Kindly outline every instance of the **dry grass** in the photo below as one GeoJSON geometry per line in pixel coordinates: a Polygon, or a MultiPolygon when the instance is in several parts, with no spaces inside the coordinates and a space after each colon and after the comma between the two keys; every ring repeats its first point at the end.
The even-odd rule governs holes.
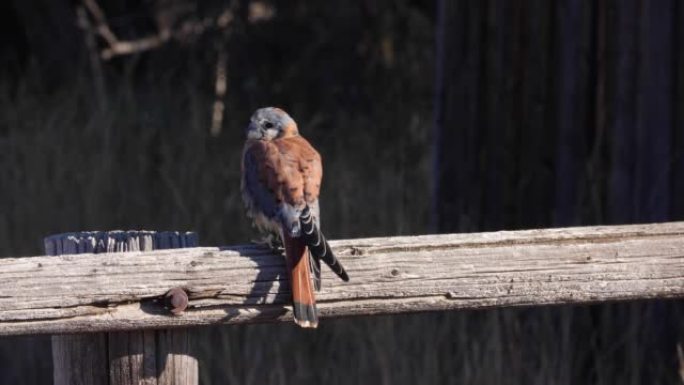
{"type": "MultiPolygon", "coordinates": [[[[221,137],[208,136],[210,100],[186,85],[170,89],[163,86],[143,98],[133,86],[124,84],[110,100],[108,109],[100,112],[90,100],[85,84],[57,98],[36,98],[25,88],[13,99],[4,94],[2,121],[3,130],[0,169],[3,186],[0,195],[8,211],[0,219],[0,246],[2,255],[25,255],[39,253],[42,236],[63,231],[126,228],[169,229],[194,229],[200,232],[204,244],[226,244],[246,241],[251,233],[241,210],[238,192],[238,166],[242,124],[249,112],[233,110],[221,137]]],[[[438,313],[325,321],[314,334],[286,324],[197,329],[204,384],[320,383],[335,384],[370,383],[395,384],[432,383],[502,384],[610,384],[675,383],[676,377],[665,353],[671,329],[662,323],[681,319],[681,309],[675,302],[595,306],[438,313]]],[[[302,128],[325,156],[324,225],[333,238],[372,235],[427,232],[429,192],[428,109],[400,118],[415,122],[404,127],[387,120],[345,114],[308,118],[315,122],[302,128]],[[382,121],[392,127],[364,129],[382,121]],[[382,135],[398,126],[400,135],[382,135]]],[[[45,339],[14,338],[2,341],[2,355],[7,377],[38,384],[46,379],[31,369],[37,366],[49,373],[49,352],[45,339]]]]}

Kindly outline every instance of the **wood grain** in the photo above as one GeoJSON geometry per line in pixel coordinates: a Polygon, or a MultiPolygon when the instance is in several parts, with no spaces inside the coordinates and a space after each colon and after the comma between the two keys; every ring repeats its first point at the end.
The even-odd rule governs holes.
{"type": "MultiPolygon", "coordinates": [[[[684,296],[684,222],[658,224],[554,229],[487,233],[393,237],[332,241],[331,245],[349,272],[351,282],[343,283],[326,270],[323,274],[323,288],[317,297],[322,318],[344,316],[509,306],[579,303],[656,298],[679,298],[684,296]]],[[[210,247],[144,252],[52,256],[0,259],[0,335],[105,331],[181,327],[212,324],[291,320],[290,297],[283,259],[260,247],[247,245],[221,248],[210,247]],[[157,299],[176,285],[185,288],[189,294],[189,308],[179,316],[172,316],[157,299]]]]}
{"type": "Polygon", "coordinates": [[[54,384],[59,385],[66,384],[77,385],[108,384],[107,372],[106,347],[106,334],[102,333],[96,333],[94,334],[85,334],[65,336],[54,336],[52,346],[54,373],[54,384]]]}
{"type": "MultiPolygon", "coordinates": [[[[198,383],[198,361],[193,355],[193,346],[186,330],[134,330],[106,333],[53,335],[52,340],[54,379],[54,385],[71,384],[148,385],[168,385],[177,384],[190,385],[198,383]]],[[[109,255],[101,253],[113,253],[129,251],[147,251],[194,246],[199,245],[196,233],[137,231],[113,231],[109,232],[82,232],[53,235],[44,240],[47,255],[59,256],[66,254],[94,253],[98,256],[109,255]]],[[[66,309],[43,309],[34,315],[44,320],[57,313],[60,317],[67,317],[67,313],[58,314],[66,309]]],[[[96,306],[88,310],[92,314],[104,314],[101,306],[96,306]]],[[[81,315],[85,307],[72,307],[75,316],[81,315]]]]}

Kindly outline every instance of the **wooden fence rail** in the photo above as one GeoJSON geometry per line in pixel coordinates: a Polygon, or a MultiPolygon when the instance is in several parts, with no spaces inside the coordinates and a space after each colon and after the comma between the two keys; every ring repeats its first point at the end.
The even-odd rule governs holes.
{"type": "MultiPolygon", "coordinates": [[[[563,304],[638,299],[684,297],[684,222],[658,224],[555,229],[470,234],[412,236],[345,240],[330,242],[352,277],[349,283],[340,282],[328,271],[323,272],[323,287],[317,298],[322,318],[330,317],[505,306],[563,304]]],[[[147,252],[66,255],[0,259],[0,335],[131,330],[285,320],[291,319],[283,259],[255,246],[207,247],[147,252]],[[189,297],[188,310],[173,316],[159,300],[173,287],[185,288],[189,297]]]]}

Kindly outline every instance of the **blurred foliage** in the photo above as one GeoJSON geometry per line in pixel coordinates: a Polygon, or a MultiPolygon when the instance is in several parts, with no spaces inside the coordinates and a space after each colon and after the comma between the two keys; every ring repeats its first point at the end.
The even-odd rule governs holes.
{"type": "Polygon", "coordinates": [[[381,29],[374,26],[380,16],[338,3],[339,13],[329,4],[282,7],[272,22],[246,23],[234,29],[226,46],[216,48],[212,42],[168,46],[133,57],[120,58],[107,65],[107,90],[104,108],[100,108],[89,77],[85,75],[54,92],[44,93],[30,69],[15,89],[3,82],[0,121],[0,174],[4,187],[0,194],[9,212],[0,218],[0,255],[40,254],[42,236],[66,231],[125,228],[196,230],[201,234],[201,242],[208,245],[247,242],[251,233],[242,209],[239,192],[239,165],[245,125],[254,109],[268,105],[283,106],[299,123],[301,132],[319,149],[324,159],[325,171],[322,199],[323,225],[332,238],[418,233],[427,231],[429,192],[429,136],[431,121],[432,24],[428,15],[397,0],[392,17],[381,29]],[[219,48],[228,51],[228,75],[223,126],[217,136],[210,135],[216,59],[219,48]],[[391,54],[379,48],[391,44],[391,54]]]}

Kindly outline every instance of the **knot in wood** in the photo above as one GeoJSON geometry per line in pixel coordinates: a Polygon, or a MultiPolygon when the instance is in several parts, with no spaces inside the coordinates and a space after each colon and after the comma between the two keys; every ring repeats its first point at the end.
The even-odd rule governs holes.
{"type": "Polygon", "coordinates": [[[362,248],[352,246],[351,249],[351,255],[363,255],[364,253],[363,249],[360,249],[362,248]]]}
{"type": "Polygon", "coordinates": [[[181,314],[187,307],[189,301],[186,291],[179,287],[174,287],[167,292],[165,296],[165,306],[172,314],[177,315],[181,314]]]}

